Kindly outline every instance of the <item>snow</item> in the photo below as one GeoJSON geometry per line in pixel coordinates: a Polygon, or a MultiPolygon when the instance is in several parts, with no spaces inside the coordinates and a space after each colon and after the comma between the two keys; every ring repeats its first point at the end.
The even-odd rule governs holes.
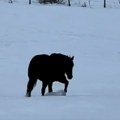
{"type": "Polygon", "coordinates": [[[9,4],[6,2],[1,2],[0,5],[0,120],[41,120],[109,120],[120,120],[120,80],[120,33],[119,35],[120,27],[120,10],[118,9],[88,8],[72,7],[52,5],[43,5],[35,4],[29,5],[25,3],[17,3],[9,4]],[[74,63],[75,63],[74,70],[74,76],[69,85],[68,92],[65,96],[58,96],[57,91],[62,90],[64,86],[60,83],[54,83],[54,90],[56,95],[46,96],[41,96],[40,92],[41,86],[41,82],[38,80],[37,84],[32,93],[32,97],[29,98],[25,97],[26,90],[26,86],[28,81],[27,72],[28,65],[31,58],[35,55],[44,53],[49,54],[54,52],[61,53],[68,55],[75,56],[74,63]]]}
{"type": "Polygon", "coordinates": [[[44,95],[46,96],[66,96],[66,92],[63,91],[65,90],[60,90],[53,92],[49,92],[44,95]]]}

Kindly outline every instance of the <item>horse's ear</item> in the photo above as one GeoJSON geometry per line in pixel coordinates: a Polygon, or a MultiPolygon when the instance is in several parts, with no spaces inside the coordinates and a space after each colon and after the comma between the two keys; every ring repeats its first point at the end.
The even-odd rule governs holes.
{"type": "Polygon", "coordinates": [[[72,56],[71,58],[73,61],[74,57],[74,56],[72,56]]]}

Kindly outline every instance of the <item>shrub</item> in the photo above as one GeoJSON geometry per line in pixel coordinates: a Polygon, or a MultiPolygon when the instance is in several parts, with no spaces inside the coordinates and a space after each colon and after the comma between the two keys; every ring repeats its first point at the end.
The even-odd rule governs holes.
{"type": "Polygon", "coordinates": [[[51,3],[61,4],[65,4],[66,3],[65,0],[38,0],[39,3],[44,3],[45,4],[50,3],[53,4],[51,3]]]}

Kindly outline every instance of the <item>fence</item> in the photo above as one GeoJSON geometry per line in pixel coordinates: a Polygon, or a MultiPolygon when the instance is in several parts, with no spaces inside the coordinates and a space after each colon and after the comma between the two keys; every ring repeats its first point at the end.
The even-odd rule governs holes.
{"type": "MultiPolygon", "coordinates": [[[[73,1],[75,0],[71,0],[71,3],[74,5],[84,7],[93,7],[91,8],[98,7],[104,7],[104,0],[76,0],[75,4],[73,1]]],[[[120,0],[105,0],[106,6],[106,8],[120,8],[120,0]]]]}
{"type": "MultiPolygon", "coordinates": [[[[103,8],[104,6],[104,0],[70,0],[71,4],[71,6],[87,7],[90,7],[95,8],[95,7],[99,8],[99,7],[103,8]]],[[[120,0],[105,0],[106,2],[106,8],[120,8],[120,0]]],[[[29,0],[13,0],[13,3],[29,3],[29,0]]],[[[31,0],[32,3],[38,3],[38,0],[31,0]]],[[[0,2],[9,2],[9,0],[0,0],[0,2]]],[[[67,5],[68,1],[68,0],[65,0],[67,5]]]]}

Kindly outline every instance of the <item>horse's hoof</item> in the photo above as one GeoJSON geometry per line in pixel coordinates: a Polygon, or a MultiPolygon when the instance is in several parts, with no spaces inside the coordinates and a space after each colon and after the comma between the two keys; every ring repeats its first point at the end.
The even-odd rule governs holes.
{"type": "Polygon", "coordinates": [[[67,93],[67,90],[64,90],[65,93],[67,93]]]}
{"type": "Polygon", "coordinates": [[[31,97],[31,95],[32,94],[28,93],[27,92],[26,97],[31,97]]]}

